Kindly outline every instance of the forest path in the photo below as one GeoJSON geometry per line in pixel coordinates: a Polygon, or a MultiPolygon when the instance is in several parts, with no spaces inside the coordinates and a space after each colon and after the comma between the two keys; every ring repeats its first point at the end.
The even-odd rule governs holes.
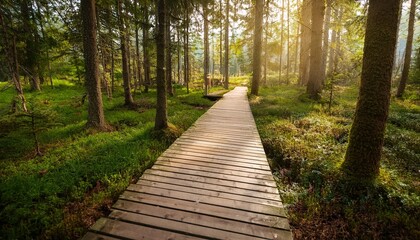
{"type": "Polygon", "coordinates": [[[110,215],[97,221],[82,239],[229,239],[292,239],[292,235],[275,182],[271,173],[255,123],[248,103],[246,87],[238,87],[228,93],[201,117],[160,156],[152,168],[146,171],[136,184],[131,184],[114,205],[110,215]]]}

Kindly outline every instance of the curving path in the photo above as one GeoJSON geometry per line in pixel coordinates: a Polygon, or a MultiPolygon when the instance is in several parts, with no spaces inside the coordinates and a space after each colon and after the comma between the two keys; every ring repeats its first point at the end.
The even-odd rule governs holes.
{"type": "Polygon", "coordinates": [[[115,204],[109,217],[99,219],[82,239],[236,239],[293,239],[279,194],[272,176],[248,102],[246,87],[238,87],[226,94],[160,156],[152,168],[146,171],[138,182],[130,185],[115,204]]]}

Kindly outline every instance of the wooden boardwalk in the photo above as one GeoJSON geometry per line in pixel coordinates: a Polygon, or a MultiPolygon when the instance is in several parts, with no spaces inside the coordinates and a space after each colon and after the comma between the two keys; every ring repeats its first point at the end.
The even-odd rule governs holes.
{"type": "Polygon", "coordinates": [[[151,169],[147,170],[136,184],[131,184],[115,204],[110,215],[97,221],[82,239],[251,239],[293,239],[275,183],[273,179],[247,99],[245,87],[238,87],[227,94],[210,109],[188,130],[163,153],[151,169]]]}

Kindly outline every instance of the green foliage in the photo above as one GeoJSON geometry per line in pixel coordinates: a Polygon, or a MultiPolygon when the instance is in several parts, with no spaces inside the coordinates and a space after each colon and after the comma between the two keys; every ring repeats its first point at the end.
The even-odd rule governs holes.
{"type": "MultiPolygon", "coordinates": [[[[33,109],[37,115],[42,112],[37,120],[47,116],[47,110],[55,114],[54,118],[37,125],[40,141],[44,155],[33,158],[29,154],[33,148],[33,141],[27,136],[28,130],[22,127],[26,117],[12,119],[9,114],[0,115],[1,128],[5,122],[11,128],[5,132],[1,131],[0,142],[1,147],[0,176],[0,226],[1,238],[10,239],[39,238],[66,239],[77,239],[84,233],[91,222],[109,208],[111,204],[127,186],[131,182],[135,182],[145,169],[149,168],[161,153],[213,103],[202,98],[202,92],[196,92],[186,95],[184,89],[176,89],[180,97],[169,98],[169,110],[168,114],[171,128],[164,136],[157,136],[153,133],[155,92],[134,96],[138,103],[138,109],[130,110],[123,107],[123,92],[115,92],[113,100],[104,100],[105,115],[108,121],[117,131],[92,134],[84,130],[87,104],[80,104],[82,87],[64,83],[57,84],[55,89],[46,89],[38,95],[34,93],[27,94],[28,100],[36,95],[36,104],[41,105],[33,109]],[[52,126],[49,122],[64,124],[52,126]]],[[[0,95],[0,110],[9,108],[9,102],[3,97],[8,95],[0,95]]]]}
{"type": "Polygon", "coordinates": [[[336,86],[334,103],[330,113],[327,103],[310,101],[302,93],[304,88],[288,86],[281,86],[273,88],[261,88],[260,96],[251,98],[251,105],[264,147],[279,185],[284,203],[287,207],[296,238],[351,239],[355,236],[363,236],[369,239],[382,238],[417,239],[420,219],[416,213],[420,211],[420,190],[418,186],[420,155],[420,134],[417,121],[420,112],[418,101],[393,99],[386,133],[383,158],[381,162],[380,176],[376,183],[358,186],[344,179],[340,171],[340,166],[344,158],[357,95],[357,86],[348,87],[336,86]]]}

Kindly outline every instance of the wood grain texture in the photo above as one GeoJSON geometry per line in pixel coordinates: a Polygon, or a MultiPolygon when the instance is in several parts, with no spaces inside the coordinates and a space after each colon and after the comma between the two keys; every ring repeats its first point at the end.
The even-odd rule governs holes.
{"type": "Polygon", "coordinates": [[[136,184],[131,184],[114,205],[110,215],[97,221],[82,239],[292,239],[292,233],[274,180],[267,162],[265,154],[247,99],[245,87],[237,87],[222,98],[160,156],[152,168],[146,171],[136,184]]]}

